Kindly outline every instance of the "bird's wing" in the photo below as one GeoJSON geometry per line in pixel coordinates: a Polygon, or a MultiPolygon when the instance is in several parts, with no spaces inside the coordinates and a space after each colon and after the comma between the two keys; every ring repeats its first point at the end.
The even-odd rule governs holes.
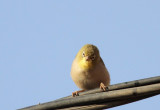
{"type": "Polygon", "coordinates": [[[101,57],[100,60],[105,67],[105,65],[103,61],[101,57]]]}

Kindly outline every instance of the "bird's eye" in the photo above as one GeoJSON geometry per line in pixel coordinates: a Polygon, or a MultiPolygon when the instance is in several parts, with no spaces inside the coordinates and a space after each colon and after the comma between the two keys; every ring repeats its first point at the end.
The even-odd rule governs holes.
{"type": "Polygon", "coordinates": [[[94,60],[95,59],[95,55],[91,57],[91,60],[94,60]]]}
{"type": "Polygon", "coordinates": [[[85,57],[85,53],[83,51],[82,56],[85,57]]]}

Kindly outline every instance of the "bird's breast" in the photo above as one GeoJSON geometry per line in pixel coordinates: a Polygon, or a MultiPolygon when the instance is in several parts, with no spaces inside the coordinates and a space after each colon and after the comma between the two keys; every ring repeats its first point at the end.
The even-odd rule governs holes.
{"type": "Polygon", "coordinates": [[[105,85],[107,78],[108,76],[109,78],[108,73],[108,72],[105,67],[105,66],[100,64],[91,69],[86,68],[82,67],[75,61],[74,60],[72,65],[71,72],[71,76],[76,85],[80,88],[85,90],[92,89],[100,86],[98,85],[102,82],[104,82],[105,85]]]}

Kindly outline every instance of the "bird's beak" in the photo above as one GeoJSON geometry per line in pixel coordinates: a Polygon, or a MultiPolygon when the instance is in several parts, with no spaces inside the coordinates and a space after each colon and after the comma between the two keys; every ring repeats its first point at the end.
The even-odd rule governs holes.
{"type": "Polygon", "coordinates": [[[85,59],[87,61],[91,60],[90,59],[89,56],[86,56],[85,59]]]}

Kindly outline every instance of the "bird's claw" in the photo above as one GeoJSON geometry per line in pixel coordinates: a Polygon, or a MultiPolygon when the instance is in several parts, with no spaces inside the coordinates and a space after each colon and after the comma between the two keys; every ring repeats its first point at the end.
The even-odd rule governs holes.
{"type": "Polygon", "coordinates": [[[72,95],[73,97],[78,96],[79,96],[79,92],[77,91],[73,92],[72,95]]]}
{"type": "Polygon", "coordinates": [[[79,93],[84,91],[86,90],[78,90],[80,91],[76,91],[72,93],[72,96],[75,97],[75,96],[79,96],[79,93]]]}
{"type": "Polygon", "coordinates": [[[100,89],[103,89],[101,90],[106,91],[107,90],[107,86],[103,85],[105,84],[101,82],[100,85],[100,89]]]}

